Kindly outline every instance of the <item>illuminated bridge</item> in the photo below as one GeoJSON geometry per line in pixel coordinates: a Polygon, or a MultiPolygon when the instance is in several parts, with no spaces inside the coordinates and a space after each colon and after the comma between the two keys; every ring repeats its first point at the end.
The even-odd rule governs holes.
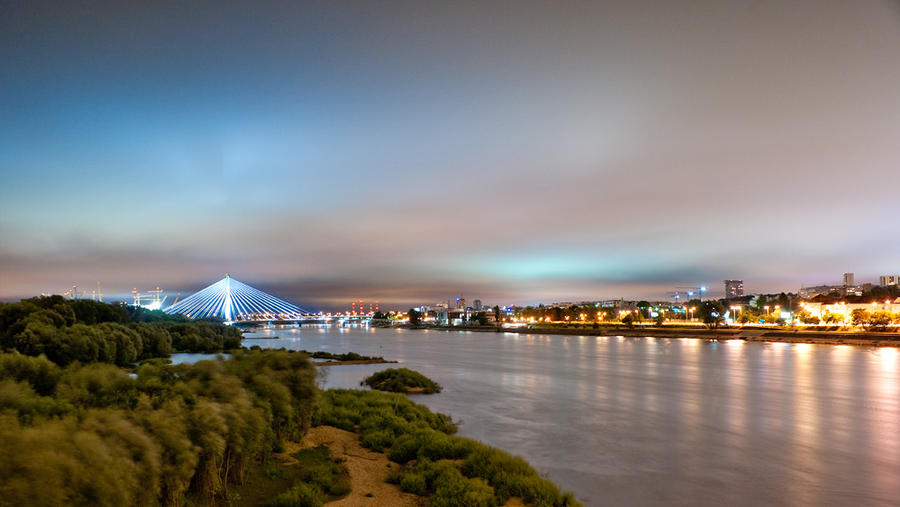
{"type": "Polygon", "coordinates": [[[170,314],[182,314],[192,319],[211,318],[217,317],[229,322],[238,321],[279,321],[308,320],[318,318],[314,314],[234,279],[226,274],[225,278],[162,310],[170,314]]]}

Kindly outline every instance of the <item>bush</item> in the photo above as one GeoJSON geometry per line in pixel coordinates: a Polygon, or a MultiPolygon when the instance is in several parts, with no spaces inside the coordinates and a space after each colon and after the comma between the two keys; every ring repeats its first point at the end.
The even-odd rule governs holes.
{"type": "Polygon", "coordinates": [[[316,486],[300,482],[287,491],[275,497],[272,501],[267,504],[271,507],[321,507],[324,503],[324,497],[322,493],[316,486]]]}
{"type": "Polygon", "coordinates": [[[411,472],[401,475],[399,485],[402,491],[419,495],[424,496],[428,494],[427,483],[423,474],[411,472]]]}
{"type": "Polygon", "coordinates": [[[442,390],[441,386],[432,380],[417,372],[406,368],[393,369],[391,368],[376,373],[364,379],[363,383],[377,390],[404,393],[418,393],[431,394],[439,392],[442,390]]]}
{"type": "Polygon", "coordinates": [[[431,502],[432,507],[494,507],[496,503],[493,489],[481,478],[468,479],[464,477],[455,468],[442,473],[435,482],[435,492],[431,502]]]}
{"type": "Polygon", "coordinates": [[[317,487],[322,492],[333,497],[341,497],[346,495],[351,491],[350,482],[348,473],[340,463],[330,457],[328,447],[323,445],[314,448],[301,450],[293,455],[298,460],[298,466],[303,470],[299,477],[302,481],[317,487]]]}

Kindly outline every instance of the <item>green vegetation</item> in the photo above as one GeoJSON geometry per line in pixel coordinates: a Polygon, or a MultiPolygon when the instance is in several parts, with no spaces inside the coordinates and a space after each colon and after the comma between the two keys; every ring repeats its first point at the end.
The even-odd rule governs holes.
{"type": "MultiPolygon", "coordinates": [[[[316,370],[306,354],[282,350],[240,349],[240,331],[215,321],[190,322],[181,317],[116,305],[49,297],[0,305],[0,475],[0,505],[165,505],[222,504],[319,505],[348,494],[350,485],[344,465],[330,458],[324,446],[295,453],[296,467],[273,463],[272,456],[288,440],[298,441],[312,424],[326,424],[357,432],[362,446],[388,454],[390,459],[404,466],[393,476],[402,489],[429,496],[434,506],[499,505],[514,495],[533,505],[578,505],[570,494],[563,494],[522,460],[469,439],[452,436],[456,429],[449,417],[410,402],[404,395],[368,391],[334,390],[321,393],[315,387],[316,370]],[[178,365],[167,364],[164,358],[174,351],[214,352],[232,348],[231,357],[178,365]],[[120,367],[142,360],[132,376],[120,367]]],[[[408,392],[438,392],[441,386],[409,369],[390,369],[366,379],[372,387],[408,392]]],[[[378,360],[356,354],[312,353],[313,357],[344,360],[378,360]]]]}
{"type": "Polygon", "coordinates": [[[238,329],[211,321],[189,321],[181,316],[170,316],[160,311],[148,311],[141,308],[100,303],[88,300],[67,300],[59,296],[26,299],[16,303],[0,303],[0,349],[30,356],[44,355],[53,362],[64,366],[76,361],[83,363],[103,362],[123,366],[132,364],[138,360],[156,357],[168,357],[173,351],[194,352],[217,352],[241,347],[241,334],[238,329]]]}
{"type": "MultiPolygon", "coordinates": [[[[870,312],[864,309],[854,309],[851,313],[852,324],[856,326],[860,326],[871,329],[886,330],[889,325],[895,321],[895,315],[889,312],[881,311],[870,312]]],[[[897,322],[900,323],[900,318],[896,318],[897,322]]]]}
{"type": "Polygon", "coordinates": [[[325,392],[313,417],[313,425],[327,424],[347,430],[359,432],[362,445],[377,451],[387,451],[390,460],[404,466],[391,475],[391,480],[407,492],[430,496],[432,506],[486,506],[503,505],[512,495],[521,498],[526,504],[544,506],[566,506],[579,505],[570,493],[563,494],[552,482],[542,478],[523,460],[470,439],[454,436],[455,427],[447,416],[433,413],[402,395],[372,391],[330,390],[325,392]]]}
{"type": "Polygon", "coordinates": [[[298,482],[289,490],[276,496],[272,501],[266,504],[270,507],[319,507],[323,505],[325,501],[324,496],[320,490],[314,486],[303,482],[298,482]]]}
{"type": "Polygon", "coordinates": [[[274,507],[319,507],[328,501],[332,501],[346,496],[351,490],[349,474],[341,462],[330,457],[328,446],[321,445],[315,448],[302,450],[292,455],[298,462],[290,466],[297,471],[296,479],[292,487],[276,496],[265,504],[274,507]]]}
{"type": "Polygon", "coordinates": [[[431,394],[440,392],[442,388],[439,384],[418,372],[406,368],[388,369],[376,373],[364,379],[362,383],[375,389],[383,391],[402,393],[418,393],[431,394]]]}
{"type": "Polygon", "coordinates": [[[302,350],[302,352],[308,355],[312,358],[319,359],[325,359],[337,361],[385,361],[383,357],[365,356],[352,352],[338,354],[322,351],[309,352],[309,351],[302,350]]]}
{"type": "Polygon", "coordinates": [[[714,300],[706,300],[699,303],[697,307],[697,314],[699,319],[707,325],[709,329],[718,328],[720,324],[724,323],[725,318],[725,307],[721,302],[714,300]]]}
{"type": "Polygon", "coordinates": [[[414,309],[410,309],[407,314],[408,317],[408,321],[411,326],[419,326],[420,322],[421,313],[414,309]]]}
{"type": "Polygon", "coordinates": [[[329,450],[327,446],[321,445],[315,448],[305,449],[293,454],[301,470],[301,480],[314,486],[331,498],[339,498],[347,495],[350,491],[350,480],[346,470],[341,465],[341,461],[333,459],[329,456],[329,450]]]}
{"type": "Polygon", "coordinates": [[[328,425],[359,433],[361,446],[380,452],[390,447],[400,435],[413,432],[420,429],[429,429],[448,434],[456,432],[456,427],[446,415],[433,413],[425,407],[410,402],[405,395],[370,391],[334,389],[323,392],[318,406],[313,416],[313,425],[328,425]]]}
{"type": "Polygon", "coordinates": [[[16,353],[0,354],[0,473],[5,478],[0,487],[0,499],[11,505],[106,505],[183,504],[187,496],[203,498],[207,502],[228,497],[228,484],[242,484],[247,467],[267,457],[287,439],[298,440],[308,429],[316,398],[315,369],[305,355],[280,351],[236,351],[229,360],[202,361],[192,365],[162,365],[159,361],[140,366],[134,379],[114,365],[72,363],[64,368],[42,357],[27,357],[16,353]]]}

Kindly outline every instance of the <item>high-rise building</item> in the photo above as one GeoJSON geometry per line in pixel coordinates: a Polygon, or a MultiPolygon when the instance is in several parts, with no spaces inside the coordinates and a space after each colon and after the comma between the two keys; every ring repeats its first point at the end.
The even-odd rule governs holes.
{"type": "Polygon", "coordinates": [[[884,286],[896,285],[900,285],[900,275],[887,275],[883,276],[880,276],[880,281],[879,285],[884,286]]]}
{"type": "Polygon", "coordinates": [[[483,309],[483,305],[481,300],[479,299],[475,299],[473,303],[474,310],[476,311],[480,311],[483,309]]]}
{"type": "Polygon", "coordinates": [[[465,309],[466,307],[466,302],[465,298],[461,297],[457,298],[456,299],[456,308],[459,309],[465,309]]]}
{"type": "Polygon", "coordinates": [[[855,285],[855,280],[854,273],[844,273],[843,276],[843,286],[846,287],[850,287],[855,285]]]}
{"type": "Polygon", "coordinates": [[[724,280],[726,298],[739,297],[744,295],[743,282],[742,280],[724,280]]]}

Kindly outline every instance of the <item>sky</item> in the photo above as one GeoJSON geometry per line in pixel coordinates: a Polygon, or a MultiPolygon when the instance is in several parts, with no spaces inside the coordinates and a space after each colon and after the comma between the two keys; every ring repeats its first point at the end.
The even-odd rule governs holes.
{"type": "Polygon", "coordinates": [[[708,285],[712,296],[723,294],[722,279],[743,278],[747,291],[795,291],[803,284],[837,283],[848,270],[865,282],[900,270],[900,2],[870,0],[762,1],[498,2],[16,2],[0,2],[0,300],[102,284],[108,295],[161,286],[169,293],[194,291],[230,273],[233,277],[309,308],[344,309],[352,299],[378,300],[390,308],[462,297],[503,304],[626,298],[666,299],[676,286],[708,285]]]}

